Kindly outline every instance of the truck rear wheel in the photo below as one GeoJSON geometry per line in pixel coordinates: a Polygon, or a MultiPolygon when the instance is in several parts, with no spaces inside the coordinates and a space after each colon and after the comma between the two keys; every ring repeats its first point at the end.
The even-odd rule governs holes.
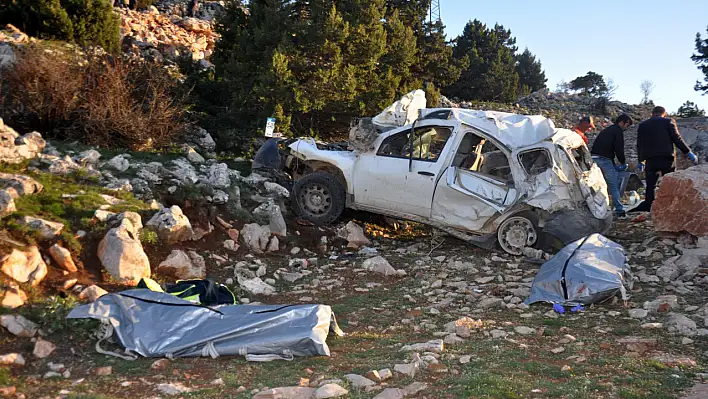
{"type": "Polygon", "coordinates": [[[343,184],[332,175],[324,172],[315,172],[304,176],[295,182],[292,193],[292,206],[296,215],[318,225],[324,225],[331,224],[341,216],[346,204],[346,190],[343,184]]]}

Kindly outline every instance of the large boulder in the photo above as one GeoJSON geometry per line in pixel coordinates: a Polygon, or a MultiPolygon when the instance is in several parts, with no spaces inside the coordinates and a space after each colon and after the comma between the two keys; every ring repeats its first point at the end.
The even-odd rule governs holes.
{"type": "Polygon", "coordinates": [[[109,230],[98,246],[98,256],[102,264],[109,274],[115,279],[128,285],[136,285],[142,278],[151,276],[149,260],[145,253],[139,238],[139,228],[133,223],[129,217],[123,217],[118,227],[109,230]]]}
{"type": "Polygon", "coordinates": [[[11,253],[0,258],[0,270],[7,275],[18,282],[23,283],[29,282],[33,286],[37,286],[46,276],[48,272],[48,268],[36,246],[32,246],[26,251],[20,251],[14,248],[11,253]]]}
{"type": "Polygon", "coordinates": [[[179,206],[175,205],[169,208],[164,208],[157,213],[147,222],[146,227],[157,232],[159,237],[164,240],[170,245],[175,243],[190,240],[195,236],[190,221],[183,213],[179,206]]]}
{"type": "Polygon", "coordinates": [[[0,188],[4,189],[15,199],[19,198],[20,196],[32,194],[40,192],[43,188],[41,184],[32,178],[27,176],[14,174],[0,173],[0,188]]]}
{"type": "Polygon", "coordinates": [[[48,221],[43,219],[38,218],[29,216],[26,216],[18,220],[20,224],[26,226],[30,229],[36,231],[39,236],[40,240],[51,240],[55,238],[60,234],[64,227],[62,223],[48,221]]]}
{"type": "Polygon", "coordinates": [[[708,236],[708,164],[703,164],[688,169],[674,172],[663,177],[656,198],[651,209],[654,226],[657,231],[676,232],[687,232],[697,236],[708,236]]]}
{"type": "Polygon", "coordinates": [[[173,277],[180,280],[193,279],[202,279],[206,277],[206,267],[204,259],[200,255],[193,251],[187,252],[180,250],[173,250],[166,260],[165,260],[158,266],[157,271],[162,274],[173,277]]]}
{"type": "Polygon", "coordinates": [[[34,158],[44,150],[46,143],[40,134],[36,132],[29,133],[23,136],[19,136],[13,129],[5,125],[0,118],[0,163],[6,163],[15,164],[20,163],[28,159],[34,158]]]}

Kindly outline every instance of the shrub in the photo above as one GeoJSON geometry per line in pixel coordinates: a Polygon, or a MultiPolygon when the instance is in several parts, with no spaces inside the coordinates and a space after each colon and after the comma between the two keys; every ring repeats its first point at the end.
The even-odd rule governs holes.
{"type": "Polygon", "coordinates": [[[106,55],[90,55],[83,59],[77,54],[45,49],[38,45],[33,45],[17,50],[17,61],[3,71],[0,89],[4,119],[10,125],[21,131],[38,131],[52,138],[78,140],[90,145],[138,150],[161,148],[170,144],[175,136],[182,133],[184,109],[177,82],[155,64],[140,59],[106,55]]]}
{"type": "Polygon", "coordinates": [[[152,5],[153,5],[154,1],[155,0],[135,0],[135,3],[134,8],[138,10],[142,10],[146,9],[152,5]]]}
{"type": "Polygon", "coordinates": [[[119,51],[120,30],[120,19],[113,11],[110,3],[106,0],[9,0],[0,5],[0,25],[13,24],[31,36],[49,39],[68,41],[73,41],[81,45],[98,45],[109,51],[119,51]]]}

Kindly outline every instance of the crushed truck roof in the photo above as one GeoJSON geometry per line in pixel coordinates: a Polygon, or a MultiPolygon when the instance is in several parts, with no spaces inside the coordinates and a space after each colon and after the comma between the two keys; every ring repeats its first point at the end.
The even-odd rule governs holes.
{"type": "Polygon", "coordinates": [[[497,140],[503,145],[512,150],[538,143],[553,137],[557,130],[551,120],[540,115],[531,116],[492,111],[487,111],[452,108],[426,108],[420,110],[421,116],[425,117],[430,114],[442,111],[451,111],[451,117],[466,125],[481,130],[497,140]]]}

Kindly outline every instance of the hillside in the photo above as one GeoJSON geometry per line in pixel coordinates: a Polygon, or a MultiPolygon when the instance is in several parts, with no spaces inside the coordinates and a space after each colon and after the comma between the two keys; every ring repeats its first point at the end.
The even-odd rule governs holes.
{"type": "MultiPolygon", "coordinates": [[[[708,274],[708,170],[704,164],[663,178],[657,211],[615,221],[604,236],[621,246],[622,287],[599,293],[583,279],[577,294],[595,298],[583,306],[526,302],[545,261],[542,250],[525,257],[478,248],[431,227],[349,209],[333,225],[317,226],[294,215],[292,182],[275,173],[252,169],[251,161],[266,114],[299,83],[276,55],[281,74],[258,82],[254,96],[232,98],[218,77],[219,17],[230,3],[217,1],[161,0],[141,11],[119,7],[121,54],[109,54],[95,47],[29,37],[12,25],[0,31],[0,110],[0,398],[116,399],[121,398],[356,399],[451,398],[705,398],[708,391],[708,274]],[[134,289],[146,277],[167,288],[183,280],[216,281],[221,304],[204,303],[214,291],[165,294],[134,289]],[[72,310],[88,310],[111,313],[111,321],[67,317],[72,310]],[[232,109],[245,103],[249,111],[236,115],[232,109]],[[123,351],[132,342],[139,348],[133,352],[123,351]]],[[[636,123],[648,117],[649,107],[611,101],[599,108],[596,99],[541,90],[510,103],[453,101],[441,95],[438,105],[549,116],[558,127],[570,128],[581,116],[594,115],[598,132],[622,112],[634,117],[635,126],[625,134],[629,161],[636,161],[636,123]]],[[[291,135],[301,132],[333,134],[369,108],[380,111],[385,95],[363,105],[351,85],[360,69],[336,84],[318,81],[288,104],[313,108],[294,114],[291,135]]],[[[703,163],[708,162],[708,118],[678,119],[679,129],[703,163]]],[[[303,63],[293,66],[301,76],[315,76],[331,67],[339,50],[324,46],[308,54],[322,69],[303,63]]],[[[229,79],[274,67],[232,63],[229,79]]],[[[614,267],[587,251],[587,267],[614,267]]],[[[258,38],[268,42],[273,32],[257,26],[258,38]]],[[[339,23],[338,14],[331,12],[328,22],[339,23]]],[[[220,62],[238,57],[227,51],[220,62]]],[[[246,30],[246,21],[229,22],[246,30]]],[[[679,157],[680,169],[688,169],[686,160],[679,157]]]]}

